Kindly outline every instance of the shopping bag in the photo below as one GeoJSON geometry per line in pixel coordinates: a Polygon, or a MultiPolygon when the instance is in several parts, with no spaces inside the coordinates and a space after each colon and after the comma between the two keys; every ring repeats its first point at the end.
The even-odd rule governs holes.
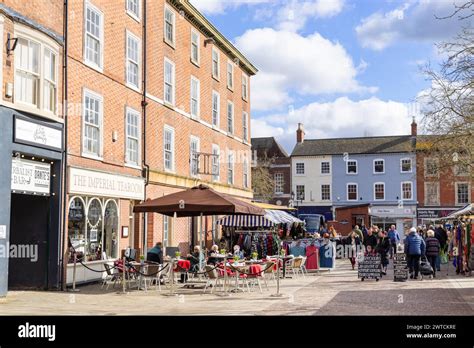
{"type": "Polygon", "coordinates": [[[447,264],[448,262],[448,256],[446,252],[442,251],[440,254],[440,263],[443,264],[447,264]]]}

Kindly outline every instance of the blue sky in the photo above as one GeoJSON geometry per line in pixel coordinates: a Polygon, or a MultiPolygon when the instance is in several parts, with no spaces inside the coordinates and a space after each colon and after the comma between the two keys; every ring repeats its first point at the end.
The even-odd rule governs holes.
{"type": "Polygon", "coordinates": [[[448,15],[454,10],[453,2],[460,3],[464,0],[310,0],[237,0],[233,1],[207,0],[190,0],[198,9],[258,67],[259,73],[251,79],[252,125],[252,136],[275,136],[289,152],[294,147],[297,122],[303,122],[307,138],[321,138],[376,135],[409,134],[412,115],[421,118],[415,101],[418,94],[431,86],[419,70],[428,63],[435,67],[442,59],[434,44],[452,38],[460,29],[462,23],[456,19],[439,20],[434,18],[448,15]]]}

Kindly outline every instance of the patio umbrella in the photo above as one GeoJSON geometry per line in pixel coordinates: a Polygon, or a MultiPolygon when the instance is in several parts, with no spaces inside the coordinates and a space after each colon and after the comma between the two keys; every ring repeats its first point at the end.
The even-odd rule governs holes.
{"type": "MultiPolygon", "coordinates": [[[[266,213],[263,209],[229,195],[222,193],[216,191],[205,185],[201,184],[192,188],[147,201],[135,206],[133,212],[154,212],[169,216],[184,217],[189,217],[200,216],[199,227],[200,242],[202,251],[203,238],[202,223],[202,217],[212,215],[258,215],[262,216],[266,213]]],[[[202,269],[202,263],[200,258],[200,269],[202,269]]],[[[173,222],[173,230],[175,224],[173,222]]]]}

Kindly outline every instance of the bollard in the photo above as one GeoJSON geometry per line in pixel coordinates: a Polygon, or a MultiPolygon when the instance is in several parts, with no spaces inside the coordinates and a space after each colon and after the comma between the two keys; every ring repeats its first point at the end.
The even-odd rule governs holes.
{"type": "Polygon", "coordinates": [[[76,289],[76,275],[77,259],[77,255],[75,251],[73,253],[73,283],[72,292],[77,292],[80,290],[76,289]]]}
{"type": "Polygon", "coordinates": [[[123,257],[123,271],[122,269],[123,277],[123,282],[122,280],[123,286],[123,293],[126,293],[126,259],[127,258],[123,257]]]}

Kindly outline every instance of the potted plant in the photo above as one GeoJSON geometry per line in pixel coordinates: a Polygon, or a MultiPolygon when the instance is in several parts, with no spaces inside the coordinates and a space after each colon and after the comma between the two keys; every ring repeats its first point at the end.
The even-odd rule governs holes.
{"type": "Polygon", "coordinates": [[[234,258],[234,263],[237,263],[239,259],[240,259],[238,255],[234,255],[233,260],[234,258]]]}
{"type": "Polygon", "coordinates": [[[145,260],[145,256],[143,255],[141,255],[140,258],[140,263],[143,264],[144,264],[145,260]]]}
{"type": "Polygon", "coordinates": [[[221,249],[220,252],[221,255],[225,255],[226,253],[226,249],[221,249]]]}
{"type": "Polygon", "coordinates": [[[175,253],[175,257],[178,258],[180,258],[181,254],[181,252],[180,251],[176,251],[175,253]]]}
{"type": "Polygon", "coordinates": [[[256,252],[252,252],[251,257],[254,261],[255,260],[258,258],[258,253],[256,252]]]}

